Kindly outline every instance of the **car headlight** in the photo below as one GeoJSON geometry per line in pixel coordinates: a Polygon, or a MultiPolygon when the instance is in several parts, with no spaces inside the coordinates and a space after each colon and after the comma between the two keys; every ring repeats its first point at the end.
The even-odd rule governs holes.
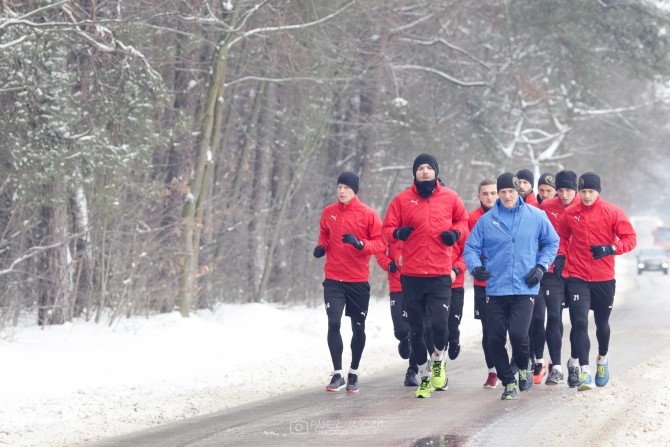
{"type": "Polygon", "coordinates": [[[663,262],[662,265],[663,268],[668,268],[669,264],[667,262],[663,262]]]}
{"type": "Polygon", "coordinates": [[[638,264],[638,268],[644,268],[645,266],[645,264],[641,262],[639,263],[638,264]]]}

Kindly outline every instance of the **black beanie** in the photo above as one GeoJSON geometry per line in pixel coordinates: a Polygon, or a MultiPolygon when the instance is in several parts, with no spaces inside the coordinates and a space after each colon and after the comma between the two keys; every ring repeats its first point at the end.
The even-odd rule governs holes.
{"type": "Polygon", "coordinates": [[[596,173],[588,172],[581,175],[579,179],[578,188],[579,190],[586,189],[591,189],[596,191],[601,192],[601,188],[600,177],[596,173]]]}
{"type": "Polygon", "coordinates": [[[564,188],[567,189],[577,190],[577,175],[574,171],[566,170],[562,170],[556,174],[556,190],[564,188]]]}
{"type": "Polygon", "coordinates": [[[547,173],[543,173],[540,177],[538,183],[538,187],[543,184],[546,185],[550,186],[555,189],[556,189],[556,180],[553,174],[547,173]]]}
{"type": "Polygon", "coordinates": [[[424,164],[428,164],[432,167],[435,172],[436,178],[439,173],[439,168],[437,160],[435,157],[429,154],[419,154],[415,159],[413,165],[413,177],[416,178],[416,173],[419,166],[424,164]]]}
{"type": "Polygon", "coordinates": [[[522,179],[527,181],[532,185],[534,185],[534,176],[532,172],[530,170],[526,169],[520,169],[516,174],[517,179],[522,179]]]}
{"type": "Polygon", "coordinates": [[[518,179],[515,175],[509,172],[506,172],[498,176],[497,181],[497,190],[498,192],[503,189],[510,189],[508,188],[514,189],[518,192],[520,189],[518,179]]]}
{"type": "Polygon", "coordinates": [[[339,175],[337,180],[337,184],[342,184],[346,185],[351,188],[356,195],[358,193],[359,185],[359,177],[353,173],[345,171],[339,175]]]}

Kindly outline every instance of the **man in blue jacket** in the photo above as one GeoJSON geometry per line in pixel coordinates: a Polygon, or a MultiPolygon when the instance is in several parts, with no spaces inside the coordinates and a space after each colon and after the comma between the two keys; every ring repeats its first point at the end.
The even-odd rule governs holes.
{"type": "Polygon", "coordinates": [[[493,208],[478,220],[465,244],[464,257],[468,269],[477,280],[486,282],[486,312],[489,335],[488,341],[498,375],[504,387],[503,400],[517,399],[519,390],[527,391],[534,385],[529,366],[529,339],[528,334],[535,297],[538,293],[542,276],[546,272],[556,256],[559,244],[559,237],[543,211],[527,204],[520,198],[518,177],[506,171],[497,178],[498,198],[493,208]],[[512,347],[514,361],[519,370],[519,382],[517,386],[505,346],[508,331],[512,347]]]}

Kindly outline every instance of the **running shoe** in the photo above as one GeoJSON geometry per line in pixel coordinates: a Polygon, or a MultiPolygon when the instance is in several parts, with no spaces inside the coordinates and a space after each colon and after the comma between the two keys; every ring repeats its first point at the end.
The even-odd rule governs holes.
{"type": "Polygon", "coordinates": [[[595,380],[596,386],[600,387],[604,387],[608,383],[609,379],[609,358],[607,358],[606,363],[603,365],[598,364],[596,374],[595,380]]]}
{"type": "Polygon", "coordinates": [[[331,382],[327,385],[326,390],[328,392],[335,392],[340,390],[345,387],[345,382],[340,373],[334,373],[331,379],[331,382]]]}
{"type": "Polygon", "coordinates": [[[358,379],[357,374],[349,373],[348,375],[346,389],[348,393],[357,393],[359,392],[358,379]]]}
{"type": "Polygon", "coordinates": [[[563,383],[564,379],[563,373],[556,368],[552,366],[550,373],[545,382],[546,385],[555,385],[561,383],[563,383]]]}
{"type": "Polygon", "coordinates": [[[534,384],[539,384],[541,383],[543,378],[547,375],[547,370],[546,366],[542,363],[535,363],[533,367],[533,374],[532,372],[533,380],[534,384]]]}
{"type": "Polygon", "coordinates": [[[574,388],[578,386],[579,386],[580,381],[579,366],[572,366],[568,363],[567,367],[568,369],[568,377],[567,382],[569,387],[574,388]]]}
{"type": "Polygon", "coordinates": [[[410,366],[407,371],[405,376],[404,385],[405,386],[418,386],[420,383],[416,373],[410,366]]]}
{"type": "Polygon", "coordinates": [[[583,391],[590,390],[594,388],[594,384],[590,373],[581,373],[579,377],[580,378],[579,382],[578,391],[583,391]]]}
{"type": "Polygon", "coordinates": [[[483,386],[485,388],[491,389],[495,389],[497,387],[498,381],[498,377],[496,373],[494,372],[490,372],[486,381],[483,386]]]}
{"type": "Polygon", "coordinates": [[[456,340],[452,342],[449,342],[448,351],[449,358],[454,361],[458,356],[460,352],[460,345],[458,340],[456,340]]]}
{"type": "Polygon", "coordinates": [[[519,387],[520,391],[528,391],[532,388],[533,384],[532,374],[528,370],[520,369],[519,372],[519,387]]]}
{"type": "Polygon", "coordinates": [[[432,387],[438,390],[443,390],[447,388],[447,377],[445,369],[445,361],[444,360],[440,361],[433,361],[432,366],[432,376],[431,383],[432,387]]]}
{"type": "Polygon", "coordinates": [[[507,385],[506,385],[501,397],[501,400],[517,400],[518,398],[518,389],[516,383],[511,383],[507,385]]]}
{"type": "Polygon", "coordinates": [[[422,377],[420,385],[417,389],[415,394],[417,398],[430,398],[432,389],[430,377],[422,377]]]}

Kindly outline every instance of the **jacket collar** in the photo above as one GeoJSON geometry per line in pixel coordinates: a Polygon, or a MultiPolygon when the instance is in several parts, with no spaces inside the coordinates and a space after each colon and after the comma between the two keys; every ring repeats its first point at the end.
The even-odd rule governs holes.
{"type": "Polygon", "coordinates": [[[345,211],[349,209],[352,209],[357,208],[360,203],[360,202],[357,195],[355,195],[353,199],[347,204],[344,204],[338,200],[337,204],[339,209],[343,211],[345,211]]]}

